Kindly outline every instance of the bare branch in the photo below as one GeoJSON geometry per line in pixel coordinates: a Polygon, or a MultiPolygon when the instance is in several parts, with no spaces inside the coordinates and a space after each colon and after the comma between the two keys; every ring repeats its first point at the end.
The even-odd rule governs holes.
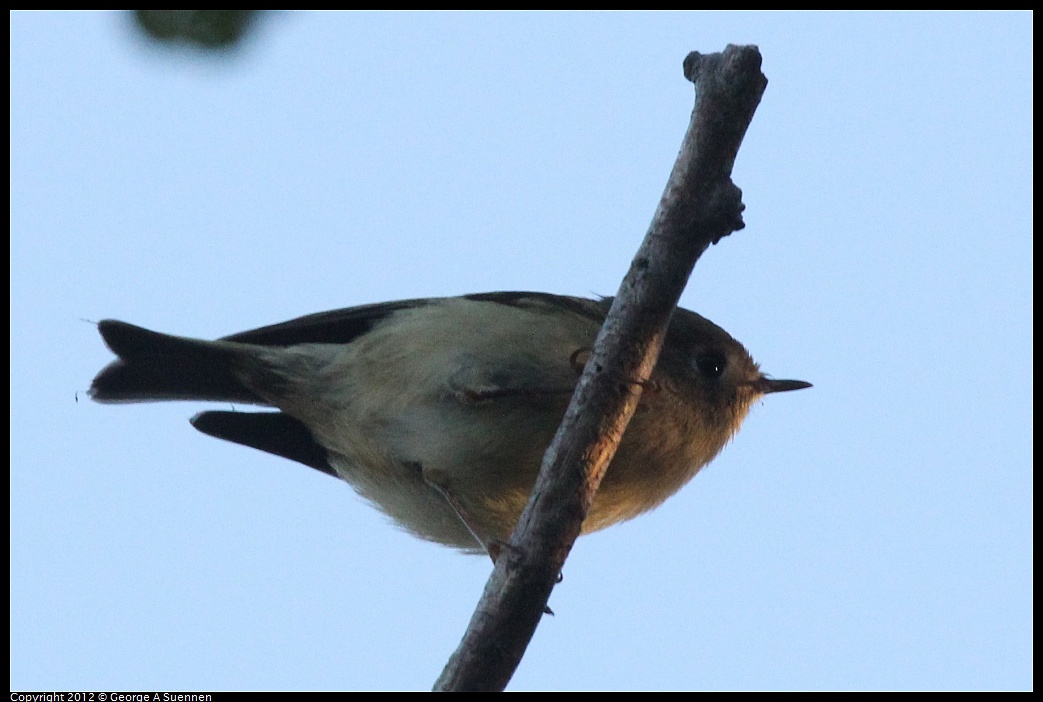
{"type": "Polygon", "coordinates": [[[608,465],[640,398],[642,385],[655,366],[669,320],[698,257],[710,244],[743,227],[741,193],[730,177],[737,151],[767,84],[757,47],[728,46],[723,53],[704,55],[693,52],[684,61],[684,75],[696,85],[696,103],[678,157],[650,227],[614,301],[557,435],[546,453],[532,496],[508,545],[504,547],[464,637],[435,685],[436,691],[502,690],[513,674],[544,611],[548,599],[608,465]]]}

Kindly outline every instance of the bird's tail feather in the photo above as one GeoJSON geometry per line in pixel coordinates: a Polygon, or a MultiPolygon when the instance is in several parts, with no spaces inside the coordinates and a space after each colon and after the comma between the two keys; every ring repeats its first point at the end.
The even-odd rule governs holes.
{"type": "Polygon", "coordinates": [[[115,320],[103,320],[97,325],[106,345],[119,357],[94,378],[89,393],[95,401],[110,403],[173,400],[208,400],[264,404],[263,400],[244,386],[235,370],[241,364],[244,350],[237,350],[237,345],[229,342],[212,342],[163,334],[115,320]]]}

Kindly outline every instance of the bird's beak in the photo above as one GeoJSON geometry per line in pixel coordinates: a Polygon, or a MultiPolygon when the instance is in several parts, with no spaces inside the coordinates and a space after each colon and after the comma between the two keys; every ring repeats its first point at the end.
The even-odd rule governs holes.
{"type": "Polygon", "coordinates": [[[761,376],[754,384],[755,389],[764,394],[797,390],[812,387],[811,383],[799,380],[782,380],[769,378],[765,376],[761,376]]]}

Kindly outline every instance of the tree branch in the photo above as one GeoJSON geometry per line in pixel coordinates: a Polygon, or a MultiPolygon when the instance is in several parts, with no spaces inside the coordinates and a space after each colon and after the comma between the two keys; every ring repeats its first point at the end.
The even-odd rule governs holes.
{"type": "Polygon", "coordinates": [[[696,85],[696,101],[686,135],[650,228],[622,283],[562,423],[546,454],[533,493],[508,544],[503,548],[466,633],[434,687],[438,691],[502,690],[511,678],[533,634],[611,458],[640,399],[642,384],[653,370],[672,313],[696,261],[709,245],[743,227],[741,193],[730,177],[737,151],[767,84],[757,47],[728,46],[723,53],[704,55],[693,52],[684,61],[684,75],[696,85]]]}

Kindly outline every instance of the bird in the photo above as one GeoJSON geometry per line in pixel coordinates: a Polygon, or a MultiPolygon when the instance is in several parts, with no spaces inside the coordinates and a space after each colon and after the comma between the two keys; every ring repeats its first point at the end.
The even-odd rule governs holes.
{"type": "MultiPolygon", "coordinates": [[[[113,319],[97,323],[101,337],[117,358],[97,374],[88,394],[100,404],[186,400],[231,403],[232,409],[202,411],[189,421],[202,433],[286,458],[345,481],[407,533],[466,552],[495,554],[496,545],[506,543],[530,495],[545,452],[557,430],[613,298],[592,299],[535,292],[493,292],[450,297],[414,299],[364,305],[314,314],[209,341],[165,334],[113,319]],[[237,405],[258,405],[269,410],[241,411],[237,405]]],[[[811,387],[807,381],[774,379],[762,373],[745,348],[720,327],[694,312],[678,307],[672,316],[658,362],[643,389],[640,401],[583,523],[582,533],[594,532],[654,509],[679,490],[732,439],[754,403],[765,395],[811,387]]]]}

